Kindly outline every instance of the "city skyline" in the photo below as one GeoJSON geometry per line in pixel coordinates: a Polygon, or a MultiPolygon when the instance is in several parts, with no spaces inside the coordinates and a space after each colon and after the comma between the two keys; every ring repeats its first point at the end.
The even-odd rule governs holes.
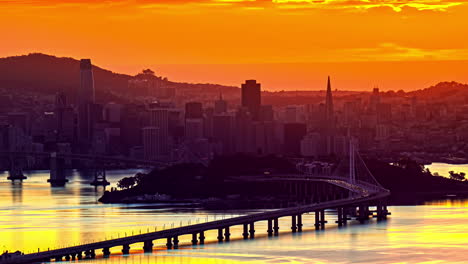
{"type": "Polygon", "coordinates": [[[173,80],[191,82],[211,82],[229,85],[241,83],[245,79],[260,79],[268,90],[296,90],[313,89],[320,86],[320,75],[340,76],[335,85],[338,89],[361,90],[365,87],[378,86],[383,90],[413,90],[423,88],[440,81],[455,81],[467,83],[468,58],[466,32],[468,25],[464,18],[468,11],[466,1],[384,1],[345,3],[337,1],[329,1],[321,3],[309,1],[229,1],[207,0],[179,1],[78,1],[74,0],[58,1],[33,1],[9,1],[1,3],[5,10],[0,19],[0,23],[9,25],[2,33],[8,41],[0,47],[0,53],[9,56],[38,52],[70,57],[90,57],[98,65],[122,73],[135,74],[143,68],[151,68],[173,80]],[[34,38],[34,47],[30,47],[30,38],[34,38]]]}

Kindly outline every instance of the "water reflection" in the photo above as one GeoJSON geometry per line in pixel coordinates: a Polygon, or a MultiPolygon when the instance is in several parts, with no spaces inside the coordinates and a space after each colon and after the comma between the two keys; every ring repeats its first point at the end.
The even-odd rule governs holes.
{"type": "MultiPolygon", "coordinates": [[[[304,233],[290,234],[290,218],[284,218],[280,223],[281,237],[267,238],[266,233],[266,222],[256,223],[256,239],[245,241],[241,240],[242,226],[231,227],[232,242],[221,244],[208,242],[205,246],[190,247],[191,236],[184,236],[179,238],[183,246],[178,250],[166,251],[164,240],[154,241],[156,251],[152,254],[143,254],[142,249],[143,245],[132,245],[132,256],[121,256],[120,247],[110,249],[113,254],[111,258],[86,261],[86,263],[293,263],[417,263],[425,262],[468,263],[465,253],[468,242],[468,232],[466,226],[468,218],[468,200],[447,199],[425,203],[421,206],[391,206],[392,216],[388,221],[377,222],[374,220],[365,226],[352,221],[348,227],[338,228],[334,223],[336,216],[331,212],[326,212],[329,223],[325,231],[314,231],[314,214],[303,215],[304,233]]],[[[0,249],[5,250],[20,250],[29,252],[43,249],[60,247],[157,230],[192,223],[197,223],[241,215],[259,211],[207,211],[181,207],[165,208],[159,204],[137,204],[107,205],[96,202],[104,190],[89,185],[92,177],[74,170],[69,172],[70,183],[64,188],[52,188],[46,182],[49,173],[42,171],[28,173],[28,179],[21,184],[13,184],[6,180],[6,174],[0,174],[0,249]]],[[[136,173],[136,171],[110,171],[107,175],[112,187],[122,177],[136,173]]],[[[206,235],[213,242],[217,235],[217,230],[208,231],[206,235]]]]}

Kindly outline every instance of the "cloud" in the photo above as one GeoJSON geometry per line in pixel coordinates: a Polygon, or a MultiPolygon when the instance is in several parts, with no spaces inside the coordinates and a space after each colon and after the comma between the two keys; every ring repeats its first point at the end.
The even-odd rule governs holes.
{"type": "Polygon", "coordinates": [[[334,57],[338,60],[345,58],[349,61],[441,61],[464,60],[468,60],[468,49],[449,49],[427,48],[406,47],[393,43],[381,43],[375,47],[369,48],[341,49],[334,52],[330,52],[331,57],[329,59],[333,60],[334,57]]]}
{"type": "Polygon", "coordinates": [[[412,8],[421,11],[431,10],[432,11],[446,11],[453,7],[467,4],[468,0],[111,0],[12,0],[0,0],[0,5],[4,5],[8,4],[15,5],[26,5],[38,7],[45,7],[71,5],[82,5],[106,7],[107,6],[129,6],[141,8],[184,7],[190,8],[195,6],[206,7],[220,7],[250,9],[272,9],[293,11],[294,10],[315,10],[319,9],[332,10],[359,11],[366,11],[370,9],[375,9],[388,8],[396,12],[401,12],[408,8],[412,8]]]}

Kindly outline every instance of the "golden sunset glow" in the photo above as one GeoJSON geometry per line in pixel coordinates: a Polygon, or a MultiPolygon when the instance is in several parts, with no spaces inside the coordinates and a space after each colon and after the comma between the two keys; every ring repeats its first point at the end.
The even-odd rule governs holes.
{"type": "Polygon", "coordinates": [[[87,57],[92,58],[96,65],[119,72],[135,74],[144,67],[154,68],[157,73],[179,81],[212,82],[237,85],[245,78],[260,78],[266,89],[318,89],[324,74],[335,75],[339,89],[370,89],[372,85],[380,85],[383,90],[394,89],[419,89],[440,81],[453,81],[468,82],[468,38],[467,1],[434,0],[399,1],[393,0],[376,1],[372,0],[353,1],[331,0],[316,1],[308,0],[128,0],[114,1],[68,0],[64,1],[52,0],[6,1],[2,0],[0,7],[3,40],[0,49],[1,56],[7,56],[37,52],[80,58],[87,57]]]}

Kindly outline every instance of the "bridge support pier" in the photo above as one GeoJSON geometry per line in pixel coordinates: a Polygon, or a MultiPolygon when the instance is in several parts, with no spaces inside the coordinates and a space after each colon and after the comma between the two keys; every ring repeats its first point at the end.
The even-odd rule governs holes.
{"type": "Polygon", "coordinates": [[[297,224],[298,232],[302,232],[302,225],[303,227],[302,220],[302,214],[298,214],[297,217],[297,224]]]}
{"type": "Polygon", "coordinates": [[[219,228],[218,231],[218,236],[217,238],[219,243],[222,243],[224,238],[223,235],[223,228],[219,228]]]}
{"type": "Polygon", "coordinates": [[[170,237],[168,237],[167,240],[166,246],[168,250],[171,250],[173,246],[172,242],[172,238],[170,237]]]}
{"type": "Polygon", "coordinates": [[[272,219],[268,219],[268,227],[267,232],[269,237],[273,236],[273,221],[272,219]]]}
{"type": "Polygon", "coordinates": [[[192,236],[192,241],[191,239],[192,245],[197,245],[198,242],[197,237],[197,233],[193,233],[192,236]]]}
{"type": "Polygon", "coordinates": [[[62,256],[59,256],[55,257],[55,262],[61,262],[63,257],[62,256]]]}
{"type": "Polygon", "coordinates": [[[291,221],[292,219],[291,224],[291,229],[294,234],[297,230],[296,217],[296,215],[293,215],[291,221]]]}
{"type": "Polygon", "coordinates": [[[199,238],[200,244],[201,245],[203,245],[205,240],[205,238],[204,231],[200,232],[199,238]]]}
{"type": "Polygon", "coordinates": [[[178,235],[177,237],[176,235],[173,239],[173,245],[174,243],[173,247],[174,249],[178,249],[179,245],[178,235]]]}
{"type": "Polygon", "coordinates": [[[104,258],[108,258],[109,257],[111,253],[110,252],[110,248],[106,247],[107,248],[103,248],[102,253],[103,251],[103,256],[104,258]]]}
{"type": "Polygon", "coordinates": [[[51,184],[52,187],[63,187],[68,181],[68,179],[66,179],[64,168],[64,160],[57,157],[57,153],[53,152],[55,153],[51,153],[50,158],[50,179],[46,180],[51,184]]]}
{"type": "Polygon", "coordinates": [[[152,253],[153,249],[153,244],[152,240],[147,240],[149,241],[144,241],[144,244],[143,249],[144,253],[152,253]]]}
{"type": "Polygon", "coordinates": [[[315,211],[315,223],[314,225],[316,229],[319,229],[321,225],[320,220],[320,213],[319,211],[315,211]]]}
{"type": "Polygon", "coordinates": [[[66,255],[65,258],[66,261],[70,261],[71,260],[71,256],[70,255],[66,255]]]}
{"type": "Polygon", "coordinates": [[[96,256],[94,248],[93,250],[90,250],[90,255],[91,259],[94,259],[96,256]]]}
{"type": "Polygon", "coordinates": [[[320,219],[321,229],[325,229],[325,224],[328,223],[325,219],[325,210],[320,210],[320,219]]]}
{"type": "Polygon", "coordinates": [[[358,218],[361,223],[362,223],[367,220],[368,220],[369,214],[369,210],[367,205],[359,205],[359,211],[358,218]]]}
{"type": "Polygon", "coordinates": [[[111,184],[106,180],[106,172],[104,168],[97,168],[97,166],[95,166],[94,171],[94,180],[89,184],[96,187],[99,186],[106,186],[111,184]]]}
{"type": "Polygon", "coordinates": [[[71,255],[71,259],[72,261],[76,260],[76,254],[72,253],[71,255]]]}
{"type": "Polygon", "coordinates": [[[249,232],[250,234],[250,239],[254,239],[255,237],[255,233],[254,222],[250,223],[250,228],[249,232]]]}
{"type": "Polygon", "coordinates": [[[128,244],[124,244],[122,249],[122,253],[125,255],[129,254],[130,252],[130,245],[128,244]]]}
{"type": "Polygon", "coordinates": [[[343,226],[341,225],[345,224],[346,220],[345,221],[346,216],[344,216],[344,209],[340,207],[339,207],[335,210],[337,210],[337,219],[336,223],[338,223],[338,226],[343,226]]]}
{"type": "Polygon", "coordinates": [[[225,240],[226,242],[230,241],[230,228],[229,226],[225,228],[225,234],[224,232],[225,240]]]}
{"type": "Polygon", "coordinates": [[[243,234],[242,232],[243,238],[244,240],[248,239],[249,235],[248,230],[248,224],[243,224],[243,234]]]}
{"type": "Polygon", "coordinates": [[[274,236],[278,236],[279,234],[279,219],[277,218],[276,217],[273,221],[274,225],[273,228],[274,232],[274,236]]]}
{"type": "Polygon", "coordinates": [[[77,255],[77,259],[80,260],[84,259],[83,258],[82,252],[78,252],[76,255],[77,255]]]}

